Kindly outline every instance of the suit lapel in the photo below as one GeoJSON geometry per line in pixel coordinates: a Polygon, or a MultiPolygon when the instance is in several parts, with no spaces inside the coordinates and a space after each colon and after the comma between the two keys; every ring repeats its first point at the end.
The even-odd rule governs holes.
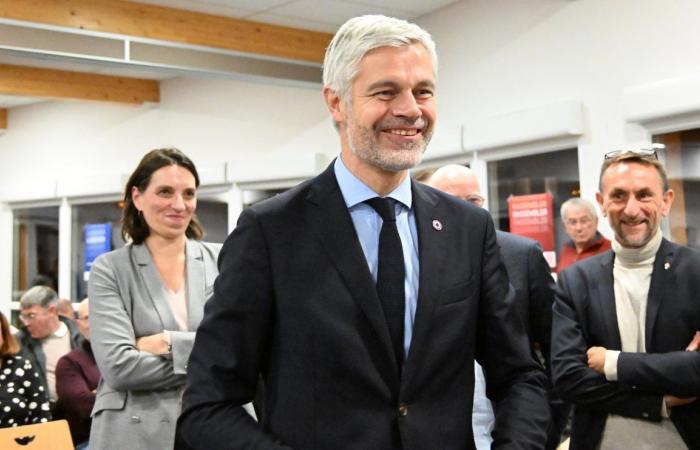
{"type": "MultiPolygon", "coordinates": [[[[375,283],[370,272],[352,221],[336,179],[332,164],[312,182],[307,198],[305,216],[309,227],[319,239],[329,259],[339,273],[347,289],[356,301],[379,338],[380,346],[393,363],[393,367],[397,367],[389,333],[376,289],[375,283]]],[[[395,375],[398,380],[398,371],[395,375]]]]}
{"type": "Polygon", "coordinates": [[[174,330],[178,329],[167,299],[164,285],[156,268],[149,251],[145,244],[133,246],[133,250],[140,274],[148,293],[149,299],[136,299],[142,301],[151,301],[160,318],[163,329],[174,330]]]}
{"type": "Polygon", "coordinates": [[[613,275],[614,252],[608,252],[603,258],[598,267],[599,271],[593,278],[591,282],[595,288],[591,298],[599,301],[592,303],[597,306],[598,312],[592,316],[597,317],[603,322],[609,341],[608,346],[614,349],[621,349],[621,343],[616,311],[613,275]]]}
{"type": "Polygon", "coordinates": [[[647,302],[647,306],[645,324],[645,345],[647,353],[652,351],[652,341],[654,329],[660,306],[664,298],[664,286],[674,286],[675,272],[673,269],[674,245],[665,239],[663,239],[655,258],[651,279],[647,302]]]}
{"type": "Polygon", "coordinates": [[[203,304],[205,300],[205,274],[203,257],[201,247],[194,241],[188,239],[186,242],[186,279],[187,293],[188,327],[189,330],[195,330],[201,321],[203,313],[203,304]]]}
{"type": "Polygon", "coordinates": [[[419,244],[419,288],[417,306],[411,343],[407,360],[404,369],[405,379],[409,377],[414,368],[420,361],[421,350],[424,346],[439,293],[439,287],[442,286],[441,279],[443,272],[443,266],[447,258],[450,231],[446,222],[443,211],[436,207],[439,200],[436,195],[416,183],[412,183],[413,205],[419,244]],[[433,223],[436,219],[445,226],[438,231],[433,223]]]}

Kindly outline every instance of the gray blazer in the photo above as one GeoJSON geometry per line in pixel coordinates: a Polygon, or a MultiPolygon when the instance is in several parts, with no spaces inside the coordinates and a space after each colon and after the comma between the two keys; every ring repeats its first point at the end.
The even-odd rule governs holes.
{"type": "Polygon", "coordinates": [[[216,262],[221,245],[186,240],[186,277],[189,331],[179,331],[166,296],[165,289],[146,245],[129,245],[100,256],[93,265],[89,281],[91,336],[92,347],[101,375],[92,416],[90,447],[94,449],[164,449],[173,447],[181,390],[184,385],[188,358],[194,342],[195,332],[202,318],[204,304],[212,292],[214,280],[218,273],[216,262]],[[164,330],[171,331],[172,359],[138,351],[135,347],[135,338],[158,333],[164,330]]]}

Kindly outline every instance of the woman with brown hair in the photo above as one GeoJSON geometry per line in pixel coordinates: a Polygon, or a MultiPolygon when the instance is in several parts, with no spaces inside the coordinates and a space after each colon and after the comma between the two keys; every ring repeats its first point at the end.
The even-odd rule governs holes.
{"type": "Polygon", "coordinates": [[[18,354],[20,349],[19,344],[10,331],[10,327],[4,315],[0,312],[0,427],[10,427],[45,422],[51,420],[48,395],[44,389],[38,375],[29,360],[18,354]]]}
{"type": "Polygon", "coordinates": [[[216,261],[220,246],[201,242],[203,231],[195,215],[199,177],[192,161],[177,149],[157,149],[146,154],[127,182],[124,193],[122,236],[130,241],[125,247],[100,256],[93,265],[89,281],[89,288],[92,347],[102,377],[97,390],[89,446],[101,449],[156,449],[173,447],[176,421],[185,380],[186,366],[206,300],[210,296],[217,273],[216,261]]]}

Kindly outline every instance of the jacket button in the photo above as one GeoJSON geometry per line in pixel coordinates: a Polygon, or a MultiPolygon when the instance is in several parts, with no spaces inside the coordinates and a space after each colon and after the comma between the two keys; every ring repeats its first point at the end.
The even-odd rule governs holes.
{"type": "Polygon", "coordinates": [[[402,403],[399,405],[398,412],[399,416],[402,417],[406,417],[408,413],[408,406],[402,403]]]}

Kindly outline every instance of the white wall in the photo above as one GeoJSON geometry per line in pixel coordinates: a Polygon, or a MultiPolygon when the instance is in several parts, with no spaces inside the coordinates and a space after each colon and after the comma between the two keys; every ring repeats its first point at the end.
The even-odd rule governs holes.
{"type": "MultiPolygon", "coordinates": [[[[231,176],[241,164],[247,179],[265,179],[271,171],[277,179],[286,166],[297,168],[295,176],[310,176],[316,169],[316,153],[325,152],[330,157],[337,152],[338,145],[319,90],[264,85],[224,80],[172,79],[161,83],[161,102],[155,105],[139,106],[73,101],[52,101],[12,108],[9,112],[8,130],[0,136],[0,201],[31,201],[54,198],[56,206],[61,200],[55,197],[118,193],[123,189],[124,177],[130,173],[145,152],[155,147],[176,146],[190,156],[196,164],[205,183],[207,179],[235,181],[231,176]],[[314,147],[308,148],[302,143],[312,141],[306,138],[298,145],[293,145],[311,129],[318,130],[319,139],[313,139],[314,147]]],[[[0,204],[0,241],[8,243],[0,263],[0,309],[7,310],[12,296],[12,216],[6,205],[0,204]]],[[[70,296],[70,255],[68,251],[58,266],[62,295],[70,296]]],[[[70,250],[70,232],[61,240],[62,248],[70,250]]],[[[70,219],[64,224],[70,229],[70,219]]]]}
{"type": "MultiPolygon", "coordinates": [[[[23,196],[38,197],[51,188],[44,185],[52,180],[90,178],[109,179],[112,185],[121,185],[120,175],[130,173],[147,150],[164,146],[176,146],[190,156],[200,169],[214,166],[236,158],[262,158],[266,155],[273,154],[291,140],[324,121],[327,116],[320,91],[219,80],[172,79],[161,83],[161,103],[147,106],[129,106],[92,102],[47,102],[10,109],[8,130],[0,138],[0,177],[8,190],[0,196],[13,199],[23,196]]],[[[305,147],[285,151],[290,159],[309,152],[305,147]]],[[[336,151],[336,143],[324,147],[332,154],[336,151]]]]}
{"type": "MultiPolygon", "coordinates": [[[[700,2],[687,0],[464,0],[420,19],[419,23],[429,29],[437,42],[440,59],[439,86],[439,123],[450,128],[450,143],[456,140],[455,127],[463,125],[465,136],[479,132],[477,125],[492,117],[568,101],[580,101],[584,108],[585,131],[579,143],[583,195],[590,198],[595,190],[595,172],[603,152],[645,139],[645,129],[626,123],[623,98],[625,89],[654,82],[700,74],[700,42],[694,18],[700,17],[700,2]]],[[[162,100],[158,105],[137,107],[86,102],[50,102],[10,109],[9,130],[0,137],[0,175],[7,190],[30,192],[37,183],[60,176],[72,178],[128,173],[146,149],[173,144],[192,156],[199,166],[215,165],[225,161],[259,161],[266,155],[275,155],[276,168],[284,167],[279,158],[311,155],[320,151],[332,157],[337,151],[337,140],[329,124],[319,91],[230,81],[173,79],[162,83],[162,100]]]]}
{"type": "Polygon", "coordinates": [[[623,98],[626,88],[700,73],[700,41],[696,20],[700,15],[700,2],[693,0],[466,0],[447,7],[421,19],[419,23],[430,31],[437,43],[440,60],[438,87],[439,121],[462,122],[467,136],[471,125],[500,114],[571,100],[583,102],[586,122],[585,131],[579,142],[582,195],[592,200],[596,189],[598,171],[604,152],[629,145],[634,145],[647,138],[645,130],[637,125],[626,123],[623,98]]]}

